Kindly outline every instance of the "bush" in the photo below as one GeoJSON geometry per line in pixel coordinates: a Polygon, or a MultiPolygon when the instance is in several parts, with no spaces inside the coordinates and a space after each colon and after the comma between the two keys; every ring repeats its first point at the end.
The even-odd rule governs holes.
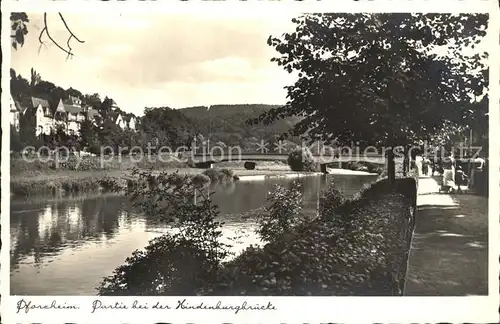
{"type": "Polygon", "coordinates": [[[254,162],[250,162],[248,161],[244,163],[244,168],[248,170],[254,170],[256,166],[256,163],[254,162]]]}
{"type": "Polygon", "coordinates": [[[292,227],[296,226],[299,220],[299,216],[302,209],[302,194],[300,190],[300,183],[296,181],[293,184],[291,189],[287,189],[280,185],[276,185],[273,190],[269,194],[268,199],[269,205],[265,207],[265,211],[258,215],[258,227],[257,232],[263,241],[270,241],[288,232],[292,227]]]}
{"type": "Polygon", "coordinates": [[[198,187],[203,187],[209,184],[210,184],[211,180],[207,175],[203,174],[197,174],[192,177],[192,182],[195,187],[200,188],[198,187]]]}
{"type": "Polygon", "coordinates": [[[106,192],[120,192],[124,189],[117,178],[116,178],[105,176],[104,178],[99,181],[101,188],[106,192]]]}
{"type": "Polygon", "coordinates": [[[125,264],[115,269],[112,276],[105,278],[97,289],[100,295],[116,296],[137,295],[196,295],[206,282],[213,281],[215,273],[205,252],[191,241],[182,238],[176,239],[168,234],[151,240],[144,251],[135,250],[132,255],[126,259],[125,264]]]}
{"type": "Polygon", "coordinates": [[[224,169],[208,169],[203,172],[203,175],[205,175],[209,177],[212,183],[217,183],[230,182],[234,180],[234,174],[232,170],[223,168],[224,169]]]}
{"type": "Polygon", "coordinates": [[[250,247],[234,260],[227,263],[220,272],[219,279],[215,294],[222,295],[396,295],[401,293],[402,283],[404,277],[406,243],[405,239],[406,207],[405,200],[401,195],[383,195],[376,200],[360,200],[348,203],[349,208],[345,208],[339,218],[343,222],[329,223],[319,218],[301,225],[290,233],[271,242],[263,248],[250,247]]]}
{"type": "Polygon", "coordinates": [[[336,188],[335,183],[331,182],[327,189],[323,190],[323,191],[319,199],[319,215],[322,219],[331,221],[334,217],[337,209],[345,202],[345,198],[343,192],[336,188]]]}
{"type": "Polygon", "coordinates": [[[133,207],[138,207],[149,216],[159,218],[166,224],[174,225],[178,232],[172,235],[168,234],[151,241],[144,251],[135,251],[131,257],[127,258],[125,264],[116,268],[112,276],[104,278],[98,289],[100,295],[187,295],[204,294],[211,284],[217,282],[216,277],[221,263],[229,254],[229,246],[218,241],[222,234],[221,229],[222,223],[215,221],[219,212],[216,205],[212,203],[210,195],[204,196],[203,191],[193,182],[194,176],[182,176],[177,173],[162,173],[155,175],[149,172],[142,172],[135,168],[132,174],[136,179],[136,186],[130,186],[127,194],[133,203],[133,207]],[[195,194],[200,197],[195,202],[195,194]]]}
{"type": "Polygon", "coordinates": [[[293,171],[300,171],[311,172],[316,170],[316,163],[310,151],[304,148],[298,148],[290,153],[287,160],[288,164],[293,171]]]}
{"type": "Polygon", "coordinates": [[[332,196],[337,200],[330,204],[323,202],[323,213],[329,215],[333,210],[335,217],[327,221],[322,217],[306,221],[296,221],[301,209],[301,194],[297,183],[289,190],[279,186],[271,192],[265,218],[259,221],[259,233],[268,242],[262,249],[251,246],[233,260],[223,263],[224,258],[229,255],[226,245],[219,243],[221,223],[214,222],[219,210],[207,196],[198,203],[191,203],[196,189],[190,177],[182,177],[176,173],[154,176],[149,173],[139,173],[138,187],[131,189],[131,196],[135,206],[140,206],[146,214],[159,216],[166,222],[176,225],[179,230],[178,234],[164,236],[151,242],[144,251],[137,251],[109,277],[105,278],[98,289],[101,295],[347,295],[400,295],[405,275],[406,256],[411,228],[411,215],[408,198],[413,194],[414,179],[403,179],[393,186],[381,180],[363,191],[356,200],[347,200],[341,204],[341,195],[330,187],[323,196],[332,196]],[[396,190],[403,190],[407,193],[399,194],[396,190]]]}

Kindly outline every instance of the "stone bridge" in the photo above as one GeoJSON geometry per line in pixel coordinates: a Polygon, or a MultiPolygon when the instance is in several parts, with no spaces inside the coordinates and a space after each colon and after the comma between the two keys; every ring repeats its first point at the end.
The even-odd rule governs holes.
{"type": "MultiPolygon", "coordinates": [[[[237,162],[246,161],[256,163],[260,161],[281,161],[286,162],[288,158],[288,154],[243,153],[234,155],[226,154],[222,154],[218,156],[209,154],[200,154],[188,155],[188,160],[191,160],[197,168],[212,168],[215,164],[220,162],[237,161],[237,162]]],[[[343,162],[368,162],[378,164],[385,164],[385,157],[380,154],[362,154],[358,155],[354,154],[347,154],[334,156],[332,155],[325,155],[313,154],[313,158],[321,165],[321,171],[326,173],[326,169],[328,165],[343,162]]]]}

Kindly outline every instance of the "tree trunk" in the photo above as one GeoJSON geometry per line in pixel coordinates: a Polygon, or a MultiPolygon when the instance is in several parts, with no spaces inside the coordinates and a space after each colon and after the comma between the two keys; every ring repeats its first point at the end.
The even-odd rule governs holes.
{"type": "Polygon", "coordinates": [[[392,146],[391,148],[387,153],[387,168],[388,180],[390,184],[394,183],[395,179],[395,171],[394,154],[392,146]]]}
{"type": "Polygon", "coordinates": [[[409,171],[410,162],[410,158],[408,152],[409,154],[409,146],[405,146],[404,148],[404,152],[403,169],[403,175],[406,177],[409,171]]]}

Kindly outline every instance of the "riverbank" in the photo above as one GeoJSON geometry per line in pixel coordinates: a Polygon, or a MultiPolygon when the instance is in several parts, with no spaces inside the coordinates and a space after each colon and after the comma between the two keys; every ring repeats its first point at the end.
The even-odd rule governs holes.
{"type": "MultiPolygon", "coordinates": [[[[127,181],[132,180],[131,170],[109,170],[87,171],[45,170],[42,172],[25,175],[16,174],[11,176],[11,196],[18,198],[23,198],[35,196],[44,196],[75,195],[106,191],[112,191],[117,185],[122,187],[127,185],[127,181]]],[[[288,165],[282,164],[264,164],[256,167],[254,170],[247,170],[239,166],[235,166],[228,168],[234,175],[236,179],[241,181],[262,180],[272,178],[289,178],[307,176],[321,175],[321,173],[315,172],[297,172],[291,171],[288,165]]],[[[184,175],[201,175],[208,169],[186,168],[166,168],[159,170],[154,170],[158,172],[177,172],[184,175]]],[[[329,174],[350,175],[373,175],[372,173],[342,169],[328,169],[329,174]]]]}

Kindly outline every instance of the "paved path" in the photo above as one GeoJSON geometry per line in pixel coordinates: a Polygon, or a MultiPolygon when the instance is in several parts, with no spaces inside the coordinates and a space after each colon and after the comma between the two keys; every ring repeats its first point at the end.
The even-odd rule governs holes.
{"type": "Polygon", "coordinates": [[[417,202],[416,226],[409,257],[409,264],[404,295],[410,296],[447,296],[488,295],[488,227],[487,198],[468,194],[438,194],[438,182],[432,178],[427,177],[419,179],[419,186],[417,202]]]}

